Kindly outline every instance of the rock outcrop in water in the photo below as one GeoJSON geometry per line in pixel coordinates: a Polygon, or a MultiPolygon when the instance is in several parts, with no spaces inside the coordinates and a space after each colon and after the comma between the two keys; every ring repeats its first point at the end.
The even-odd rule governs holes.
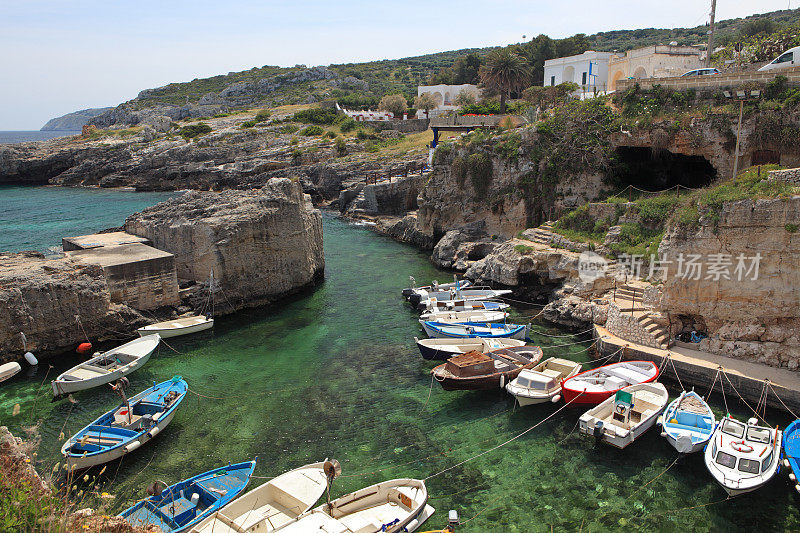
{"type": "Polygon", "coordinates": [[[304,194],[300,183],[286,179],[271,179],[263,188],[247,191],[231,190],[218,193],[193,191],[145,210],[128,218],[125,224],[126,231],[149,239],[154,246],[174,254],[178,277],[202,283],[208,280],[213,270],[218,289],[215,294],[216,310],[227,312],[263,304],[308,286],[320,278],[324,270],[321,213],[313,207],[309,196],[304,194]]]}
{"type": "Polygon", "coordinates": [[[68,258],[48,259],[36,252],[0,253],[0,362],[20,359],[25,351],[21,333],[27,338],[27,349],[41,356],[74,349],[76,345],[89,339],[101,341],[119,337],[119,332],[130,332],[147,322],[138,312],[126,305],[112,303],[108,287],[101,267],[79,263],[68,258]]]}

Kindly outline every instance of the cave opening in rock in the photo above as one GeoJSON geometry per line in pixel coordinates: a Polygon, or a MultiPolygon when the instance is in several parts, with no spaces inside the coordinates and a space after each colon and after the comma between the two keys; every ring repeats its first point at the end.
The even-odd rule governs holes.
{"type": "Polygon", "coordinates": [[[616,161],[612,164],[611,175],[613,183],[621,189],[631,185],[640,189],[651,191],[663,190],[680,185],[684,187],[697,188],[708,185],[716,179],[717,174],[716,170],[707,159],[701,156],[692,156],[672,153],[664,150],[655,151],[649,147],[639,147],[621,146],[616,149],[616,161]]]}

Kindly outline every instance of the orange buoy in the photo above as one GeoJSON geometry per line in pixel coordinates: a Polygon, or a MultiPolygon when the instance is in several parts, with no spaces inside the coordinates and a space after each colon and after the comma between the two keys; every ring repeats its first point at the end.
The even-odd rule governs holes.
{"type": "Polygon", "coordinates": [[[91,352],[92,348],[92,344],[87,342],[78,345],[76,352],[79,354],[85,354],[91,352]]]}

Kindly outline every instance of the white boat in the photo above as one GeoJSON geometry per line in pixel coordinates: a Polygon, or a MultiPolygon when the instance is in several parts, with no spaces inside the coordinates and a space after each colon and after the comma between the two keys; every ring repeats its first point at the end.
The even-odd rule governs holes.
{"type": "Polygon", "coordinates": [[[609,398],[586,412],[579,419],[579,431],[588,436],[592,436],[618,448],[624,448],[655,424],[656,420],[667,404],[669,397],[667,390],[662,383],[641,383],[624,388],[617,392],[614,397],[609,398]]]}
{"type": "Polygon", "coordinates": [[[562,395],[567,403],[597,405],[625,387],[644,382],[652,382],[657,378],[659,371],[655,364],[649,361],[623,361],[606,365],[580,373],[562,382],[562,395]]]}
{"type": "Polygon", "coordinates": [[[429,321],[454,323],[461,322],[499,322],[505,320],[509,316],[507,312],[498,311],[468,310],[470,311],[444,311],[426,312],[421,315],[420,322],[429,321]]]}
{"type": "Polygon", "coordinates": [[[9,362],[0,366],[0,382],[4,381],[12,377],[21,371],[21,367],[19,363],[15,362],[9,362]]]}
{"type": "Polygon", "coordinates": [[[311,532],[330,533],[372,533],[385,532],[389,533],[414,532],[435,510],[427,504],[428,494],[424,481],[413,479],[395,479],[370,486],[344,496],[320,506],[277,529],[284,533],[307,533],[311,532]]]}
{"type": "Polygon", "coordinates": [[[668,405],[663,415],[658,419],[657,423],[662,426],[662,434],[679,453],[693,453],[702,449],[709,440],[715,429],[716,425],[715,416],[709,405],[694,391],[684,392],[668,405]]]}
{"type": "Polygon", "coordinates": [[[491,300],[511,293],[511,290],[496,290],[485,287],[471,287],[465,290],[452,288],[445,291],[431,291],[420,289],[411,294],[409,298],[409,302],[419,309],[424,309],[430,305],[434,305],[434,300],[437,302],[442,302],[468,300],[491,300]]]}
{"type": "Polygon", "coordinates": [[[167,338],[190,334],[210,329],[214,324],[214,319],[207,317],[194,315],[161,322],[145,326],[136,330],[142,338],[147,335],[159,334],[162,338],[167,338]]]}
{"type": "Polygon", "coordinates": [[[421,290],[436,291],[448,290],[452,288],[466,288],[471,286],[471,282],[468,280],[457,280],[454,275],[454,282],[442,284],[440,284],[435,280],[429,285],[417,287],[415,278],[413,276],[409,276],[412,283],[412,287],[404,288],[402,292],[403,296],[407,299],[416,292],[421,290]]]}
{"type": "Polygon", "coordinates": [[[506,385],[506,390],[516,398],[520,406],[549,402],[557,402],[561,396],[561,382],[581,371],[581,364],[565,359],[551,357],[532,368],[522,370],[518,376],[506,385]]]}
{"type": "Polygon", "coordinates": [[[484,353],[498,349],[519,347],[525,345],[525,341],[521,340],[506,338],[433,338],[419,339],[415,337],[414,339],[423,358],[429,360],[440,360],[445,361],[453,356],[474,351],[484,353]]]}
{"type": "Polygon", "coordinates": [[[421,320],[420,322],[427,335],[432,338],[512,338],[520,340],[525,340],[528,336],[531,325],[509,324],[505,323],[471,322],[447,323],[421,320]]]}
{"type": "Polygon", "coordinates": [[[76,366],[58,376],[52,383],[52,389],[55,396],[59,396],[109,383],[129,374],[136,370],[146,363],[162,338],[157,334],[139,338],[106,352],[97,355],[91,359],[76,366]]]}
{"type": "Polygon", "coordinates": [[[271,532],[293,522],[300,516],[309,511],[326,490],[327,484],[327,477],[325,473],[325,462],[318,462],[297,468],[278,476],[236,499],[189,530],[193,533],[218,533],[271,532]]]}
{"type": "Polygon", "coordinates": [[[423,312],[427,313],[441,311],[501,311],[511,306],[506,303],[498,301],[476,300],[448,300],[440,302],[435,299],[430,299],[423,312]]]}
{"type": "Polygon", "coordinates": [[[707,468],[716,481],[732,496],[752,491],[761,487],[779,471],[780,463],[782,432],[776,428],[758,426],[758,419],[752,418],[745,424],[727,415],[721,420],[705,448],[704,458],[707,468]]]}

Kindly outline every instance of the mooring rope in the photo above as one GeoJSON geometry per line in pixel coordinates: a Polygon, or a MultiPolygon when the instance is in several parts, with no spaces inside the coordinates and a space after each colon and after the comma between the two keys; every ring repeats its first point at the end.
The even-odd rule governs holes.
{"type": "Polygon", "coordinates": [[[558,335],[553,335],[540,332],[533,332],[537,335],[554,338],[563,338],[576,336],[592,332],[594,328],[591,328],[586,330],[570,334],[558,335]]]}
{"type": "Polygon", "coordinates": [[[773,428],[773,426],[768,423],[764,418],[760,416],[756,410],[745,400],[733,384],[727,374],[723,368],[722,374],[728,382],[741,401],[752,411],[757,418],[761,419],[763,423],[767,425],[768,427],[773,428]]]}
{"type": "Polygon", "coordinates": [[[778,394],[771,382],[769,382],[769,386],[772,390],[774,394],[783,407],[796,419],[800,418],[785,404],[778,394]]]}
{"type": "Polygon", "coordinates": [[[573,402],[585,393],[582,391],[574,398],[549,415],[539,422],[502,443],[453,465],[438,472],[430,475],[423,480],[426,481],[431,479],[478,458],[502,447],[520,438],[531,431],[535,429],[569,406],[573,402]]]}

